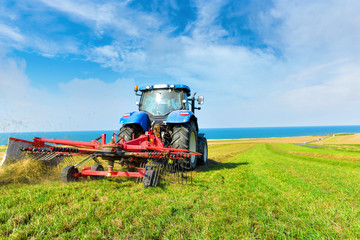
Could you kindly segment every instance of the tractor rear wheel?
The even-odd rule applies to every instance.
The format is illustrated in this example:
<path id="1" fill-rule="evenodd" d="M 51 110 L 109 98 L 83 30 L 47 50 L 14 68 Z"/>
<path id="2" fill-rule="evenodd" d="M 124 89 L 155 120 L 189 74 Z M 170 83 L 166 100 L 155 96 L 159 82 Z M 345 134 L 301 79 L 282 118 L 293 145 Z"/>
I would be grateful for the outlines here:
<path id="1" fill-rule="evenodd" d="M 69 166 L 65 166 L 62 170 L 60 176 L 61 181 L 65 183 L 78 181 L 78 178 L 73 175 L 80 172 L 78 170 L 75 166 L 71 165 L 67 165 Z"/>
<path id="2" fill-rule="evenodd" d="M 91 171 L 104 171 L 104 170 L 103 166 L 99 164 L 96 164 L 91 167 Z M 90 175 L 90 179 L 93 180 L 99 180 L 104 178 L 104 176 L 94 176 Z"/>
<path id="3" fill-rule="evenodd" d="M 173 126 L 171 145 L 172 148 L 187 149 L 196 152 L 197 150 L 197 133 L 196 128 L 194 122 L 187 122 L 189 123 L 181 124 L 177 124 Z M 197 164 L 197 157 L 191 154 L 190 158 L 186 159 L 188 162 L 187 168 L 191 170 L 195 169 L 195 168 Z"/>
<path id="4" fill-rule="evenodd" d="M 208 157 L 208 147 L 206 138 L 202 137 L 201 138 L 199 141 L 199 153 L 203 154 L 198 159 L 199 164 L 204 165 L 208 164 L 207 163 Z"/>
<path id="5" fill-rule="evenodd" d="M 128 125 L 124 125 L 120 128 L 120 132 L 118 135 L 118 142 L 121 142 L 123 137 L 124 137 L 125 142 L 129 141 L 133 139 L 133 134 L 135 139 L 136 138 L 140 136 L 140 135 L 144 133 L 143 129 L 138 125 L 136 124 L 130 124 Z"/>

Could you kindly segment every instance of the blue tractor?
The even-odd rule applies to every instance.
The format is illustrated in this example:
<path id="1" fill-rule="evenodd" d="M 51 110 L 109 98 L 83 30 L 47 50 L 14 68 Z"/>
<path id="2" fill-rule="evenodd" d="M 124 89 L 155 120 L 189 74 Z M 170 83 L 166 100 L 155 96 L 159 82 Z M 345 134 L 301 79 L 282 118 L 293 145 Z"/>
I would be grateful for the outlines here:
<path id="1" fill-rule="evenodd" d="M 189 169 L 193 170 L 197 164 L 206 164 L 207 160 L 208 150 L 207 141 L 203 134 L 200 134 L 197 119 L 194 114 L 196 109 L 200 111 L 200 107 L 195 106 L 196 100 L 200 106 L 204 101 L 203 95 L 195 99 L 195 93 L 191 94 L 189 86 L 178 84 L 162 84 L 160 85 L 152 85 L 139 88 L 135 85 L 135 94 L 140 97 L 140 101 L 136 103 L 139 107 L 138 111 L 131 112 L 124 114 L 120 121 L 122 127 L 120 128 L 119 139 L 124 139 L 126 142 L 146 133 L 152 128 L 154 134 L 158 136 L 162 141 L 165 147 L 184 149 L 203 154 L 200 156 L 196 156 L 192 155 L 188 160 Z"/>

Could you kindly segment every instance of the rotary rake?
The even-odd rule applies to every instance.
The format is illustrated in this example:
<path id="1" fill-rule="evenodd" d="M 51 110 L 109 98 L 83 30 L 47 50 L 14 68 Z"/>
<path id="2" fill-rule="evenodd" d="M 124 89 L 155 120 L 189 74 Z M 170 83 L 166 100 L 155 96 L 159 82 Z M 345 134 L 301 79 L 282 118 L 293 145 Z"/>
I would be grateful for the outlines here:
<path id="1" fill-rule="evenodd" d="M 133 139 L 126 142 L 124 138 L 117 139 L 117 135 L 114 132 L 110 143 L 106 143 L 106 134 L 90 142 L 40 138 L 34 138 L 33 141 L 29 141 L 13 138 L 9 138 L 9 144 L 5 155 L 0 165 L 26 159 L 31 159 L 41 161 L 47 165 L 56 166 L 62 162 L 66 165 L 62 170 L 60 176 L 61 181 L 66 182 L 70 182 L 77 181 L 81 178 L 85 178 L 90 177 L 91 180 L 96 180 L 108 177 L 130 177 L 137 178 L 137 182 L 143 182 L 145 188 L 152 186 L 156 186 L 160 180 L 166 183 L 173 182 L 187 183 L 188 181 L 192 181 L 190 159 L 191 155 L 201 156 L 201 154 L 190 150 L 165 147 L 160 138 L 150 129 L 147 134 L 140 135 L 137 139 L 133 134 Z M 115 163 L 127 168 L 129 171 L 118 171 L 114 170 Z M 100 159 L 108 162 L 107 171 L 103 168 Z M 96 163 L 92 166 L 85 166 L 91 161 Z M 80 156 L 85 157 L 80 161 L 76 161 Z"/>

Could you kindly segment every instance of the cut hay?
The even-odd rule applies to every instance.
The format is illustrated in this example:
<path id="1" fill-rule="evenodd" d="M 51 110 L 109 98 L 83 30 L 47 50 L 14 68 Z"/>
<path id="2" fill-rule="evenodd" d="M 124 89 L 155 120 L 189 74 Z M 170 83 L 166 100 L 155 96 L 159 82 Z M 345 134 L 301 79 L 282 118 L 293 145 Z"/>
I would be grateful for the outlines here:
<path id="1" fill-rule="evenodd" d="M 0 185 L 4 185 L 12 183 L 26 183 L 28 184 L 41 182 L 47 180 L 53 180 L 58 179 L 59 173 L 59 169 L 55 167 L 51 167 L 46 165 L 42 162 L 29 159 L 25 159 L 25 160 L 10 164 L 0 167 Z"/>

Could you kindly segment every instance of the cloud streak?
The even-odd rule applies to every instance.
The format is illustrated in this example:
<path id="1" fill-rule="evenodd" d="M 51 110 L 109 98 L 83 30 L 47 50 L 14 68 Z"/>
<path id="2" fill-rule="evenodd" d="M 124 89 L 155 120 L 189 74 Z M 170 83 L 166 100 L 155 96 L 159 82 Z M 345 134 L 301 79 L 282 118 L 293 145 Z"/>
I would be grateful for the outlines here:
<path id="1" fill-rule="evenodd" d="M 9 38 L 14 41 L 18 42 L 22 42 L 26 39 L 25 38 L 20 32 L 19 29 L 10 27 L 6 25 L 0 23 L 0 37 L 4 37 Z"/>

